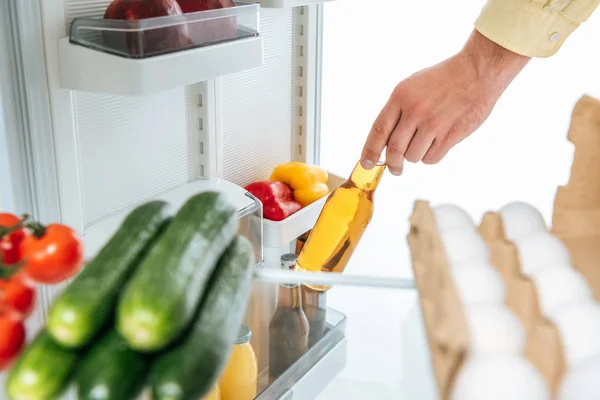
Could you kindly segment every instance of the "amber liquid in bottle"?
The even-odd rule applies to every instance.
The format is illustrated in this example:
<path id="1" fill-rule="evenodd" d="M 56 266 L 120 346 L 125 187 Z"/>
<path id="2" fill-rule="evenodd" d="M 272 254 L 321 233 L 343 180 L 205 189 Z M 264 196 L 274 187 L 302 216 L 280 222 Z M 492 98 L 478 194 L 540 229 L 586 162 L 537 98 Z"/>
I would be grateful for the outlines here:
<path id="1" fill-rule="evenodd" d="M 269 378 L 270 384 L 288 369 L 304 354 L 309 350 L 309 323 L 302 307 L 302 293 L 300 285 L 279 284 L 277 307 L 269 325 Z M 296 255 L 288 254 L 282 257 L 282 268 L 293 269 L 297 259 Z M 290 261 L 283 260 L 286 256 Z"/>
<path id="2" fill-rule="evenodd" d="M 385 169 L 385 164 L 380 163 L 370 170 L 365 170 L 358 162 L 349 179 L 330 194 L 318 219 L 299 256 L 296 269 L 300 271 L 323 272 L 336 272 L 340 273 L 344 271 L 355 249 L 363 235 L 371 219 L 373 211 L 373 196 Z M 313 289 L 323 291 L 329 289 L 329 286 L 307 285 Z"/>

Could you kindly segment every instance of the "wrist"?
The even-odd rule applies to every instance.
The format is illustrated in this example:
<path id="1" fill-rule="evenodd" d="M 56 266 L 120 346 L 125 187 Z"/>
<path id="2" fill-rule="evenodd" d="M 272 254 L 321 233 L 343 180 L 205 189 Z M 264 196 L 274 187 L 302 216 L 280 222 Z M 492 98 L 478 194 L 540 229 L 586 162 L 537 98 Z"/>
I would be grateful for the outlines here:
<path id="1" fill-rule="evenodd" d="M 491 88 L 501 92 L 505 90 L 512 81 L 521 71 L 532 58 L 512 52 L 490 40 L 475 30 L 474 30 L 462 50 L 459 52 L 458 57 L 462 58 L 468 65 L 475 75 L 475 79 L 486 84 Z"/>

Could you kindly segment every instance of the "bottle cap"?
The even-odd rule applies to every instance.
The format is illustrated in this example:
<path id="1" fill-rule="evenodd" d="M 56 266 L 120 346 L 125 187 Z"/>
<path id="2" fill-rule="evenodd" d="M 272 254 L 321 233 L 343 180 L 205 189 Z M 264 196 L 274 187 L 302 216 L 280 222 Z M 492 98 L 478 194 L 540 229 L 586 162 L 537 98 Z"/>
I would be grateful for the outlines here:
<path id="1" fill-rule="evenodd" d="M 281 264 L 281 268 L 284 269 L 288 270 L 293 269 L 296 265 L 298 259 L 298 255 L 292 253 L 288 253 L 281 256 L 280 260 Z"/>
<path id="2" fill-rule="evenodd" d="M 233 343 L 237 345 L 240 344 L 244 344 L 250 342 L 252 335 L 252 333 L 250 329 L 245 325 L 241 325 L 236 339 Z"/>

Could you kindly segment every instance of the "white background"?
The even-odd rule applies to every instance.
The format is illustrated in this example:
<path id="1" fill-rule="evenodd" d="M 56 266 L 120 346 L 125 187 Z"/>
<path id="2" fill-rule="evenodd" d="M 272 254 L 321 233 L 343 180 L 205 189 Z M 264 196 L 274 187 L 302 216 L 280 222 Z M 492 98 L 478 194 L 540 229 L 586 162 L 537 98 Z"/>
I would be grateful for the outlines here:
<path id="1" fill-rule="evenodd" d="M 484 212 L 497 209 L 506 203 L 517 199 L 529 202 L 539 208 L 549 223 L 556 189 L 568 180 L 572 156 L 572 146 L 565 140 L 573 106 L 584 93 L 600 98 L 600 57 L 597 39 L 600 35 L 600 10 L 573 34 L 556 56 L 532 61 L 502 97 L 488 121 L 472 136 L 457 147 L 437 166 L 408 165 L 403 176 L 397 178 L 387 174 L 376 194 L 375 215 L 346 273 L 369 273 L 407 277 L 412 275 L 405 236 L 408 232 L 408 219 L 415 199 L 426 199 L 435 204 L 450 202 L 463 206 L 478 222 Z M 418 70 L 436 63 L 458 51 L 472 31 L 474 22 L 484 2 L 384 0 L 373 2 L 345 0 L 325 4 L 321 162 L 324 166 L 346 176 L 357 161 L 372 123 L 397 83 Z M 426 400 L 434 395 L 425 387 L 432 382 L 418 365 L 426 355 L 416 354 L 424 344 L 418 333 L 407 340 L 408 329 L 417 330 L 418 319 L 413 315 L 416 298 L 409 293 L 375 290 L 360 292 L 334 288 L 330 295 L 330 304 L 348 314 L 349 359 L 347 368 L 322 397 L 334 399 L 341 392 L 349 399 L 374 399 L 401 398 Z M 408 392 L 416 388 L 425 392 Z"/>

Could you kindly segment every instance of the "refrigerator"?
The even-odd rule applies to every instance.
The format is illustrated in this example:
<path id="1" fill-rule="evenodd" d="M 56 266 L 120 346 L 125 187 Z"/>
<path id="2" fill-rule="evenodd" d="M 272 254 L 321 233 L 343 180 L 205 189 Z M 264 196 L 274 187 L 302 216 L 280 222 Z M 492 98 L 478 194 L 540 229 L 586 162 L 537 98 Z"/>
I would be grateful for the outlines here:
<path id="1" fill-rule="evenodd" d="M 267 179 L 274 166 L 291 160 L 320 165 L 329 171 L 332 188 L 347 178 L 360 155 L 360 148 L 374 119 L 398 80 L 459 50 L 479 10 L 440 2 L 381 1 L 374 7 L 357 0 L 266 0 L 236 3 L 236 8 L 216 11 L 146 29 L 169 29 L 171 23 L 200 27 L 235 19 L 239 29 L 226 38 L 214 38 L 190 49 L 128 57 L 118 48 L 103 47 L 102 34 L 127 27 L 97 24 L 110 0 L 7 0 L 0 3 L 0 207 L 14 213 L 29 213 L 42 222 L 60 221 L 73 227 L 83 235 L 87 257 L 92 257 L 129 209 L 151 199 L 166 199 L 176 206 L 197 191 L 216 189 L 226 193 L 238 208 L 240 231 L 252 241 L 257 259 L 256 275 L 245 321 L 253 331 L 253 342 L 262 376 L 257 399 L 433 399 L 437 396 L 406 244 L 412 202 L 417 198 L 460 204 L 476 218 L 513 200 L 530 201 L 549 219 L 555 187 L 567 181 L 571 152 L 565 138 L 571 106 L 582 93 L 600 94 L 599 81 L 591 79 L 600 62 L 586 52 L 596 36 L 592 28 L 574 38 L 565 51 L 543 66 L 536 61 L 505 94 L 492 117 L 473 138 L 465 141 L 438 166 L 408 165 L 402 177 L 385 176 L 375 197 L 376 213 L 346 272 L 328 277 L 334 286 L 327 294 L 327 336 L 271 385 L 264 378 L 268 362 L 268 323 L 276 305 L 278 283 L 293 279 L 279 270 L 279 256 L 294 250 L 296 239 L 314 225 L 323 201 L 278 225 L 262 219 L 261 205 L 242 188 L 252 181 Z M 64 289 L 64 285 L 40 287 L 37 308 L 28 321 L 27 332 L 30 339 L 43 324 L 53 298 Z M 567 72 L 573 58 L 587 57 L 577 76 Z M 551 81 L 555 96 L 538 95 Z M 531 152 L 543 139 L 546 152 Z"/>

